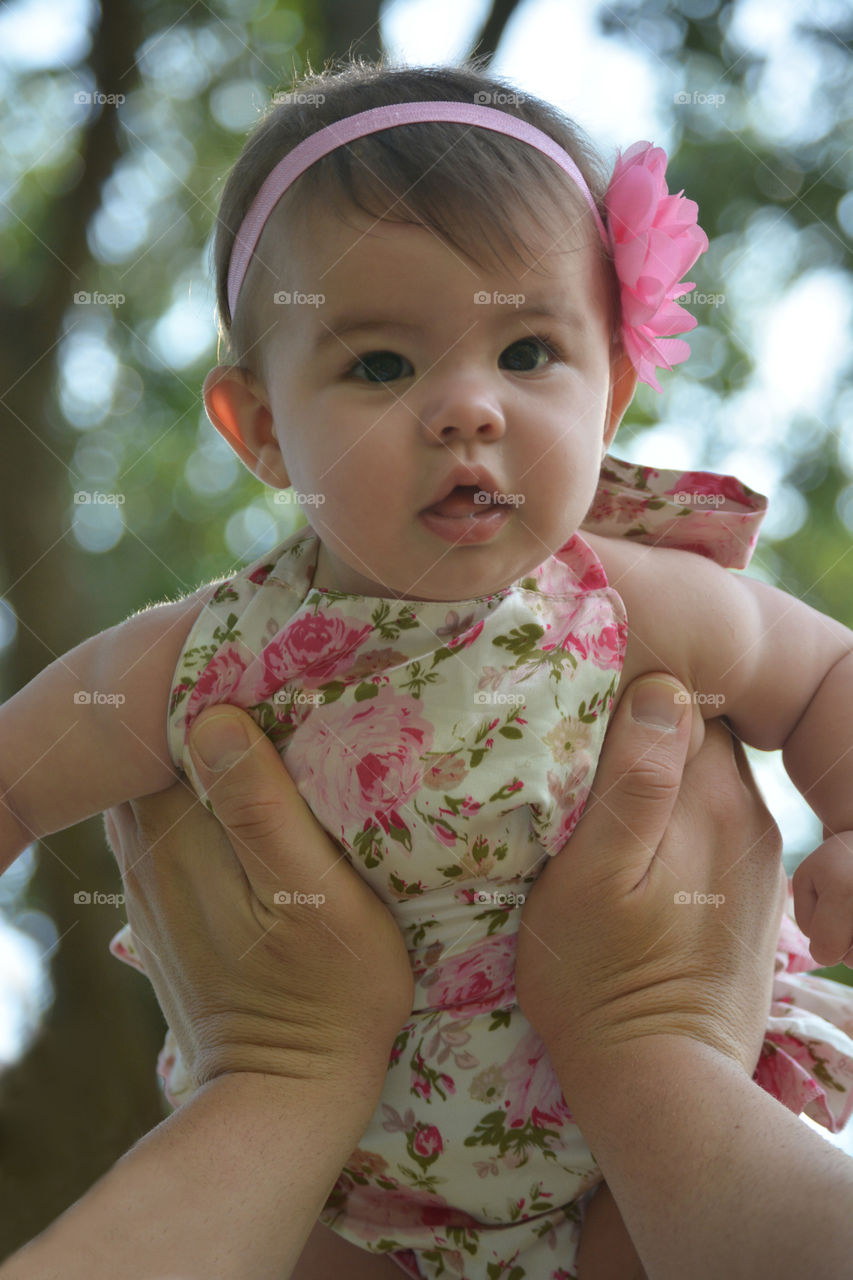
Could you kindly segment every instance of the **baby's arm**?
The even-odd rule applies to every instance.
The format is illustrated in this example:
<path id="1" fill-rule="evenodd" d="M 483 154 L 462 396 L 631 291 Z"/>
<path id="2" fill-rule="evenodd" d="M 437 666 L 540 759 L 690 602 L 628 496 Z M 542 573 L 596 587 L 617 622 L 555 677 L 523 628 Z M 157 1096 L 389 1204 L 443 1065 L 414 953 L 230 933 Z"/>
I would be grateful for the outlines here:
<path id="1" fill-rule="evenodd" d="M 50 665 L 0 708 L 0 874 L 32 840 L 76 823 L 115 804 L 165 788 L 176 779 L 166 740 L 166 715 L 172 676 L 186 635 L 214 588 L 207 586 L 181 601 L 155 606 L 90 639 Z"/>
<path id="2" fill-rule="evenodd" d="M 793 877 L 794 905 L 797 922 L 810 941 L 810 950 L 819 964 L 853 963 L 853 632 L 796 599 L 753 579 L 729 577 L 744 597 L 746 617 L 752 621 L 754 652 L 744 660 L 744 668 L 753 667 L 748 679 L 733 672 L 732 709 L 724 711 L 738 735 L 752 745 L 767 748 L 781 747 L 787 773 L 824 825 L 824 842 L 800 864 Z"/>
<path id="3" fill-rule="evenodd" d="M 830 669 L 785 745 L 783 756 L 788 773 L 824 824 L 824 842 L 800 864 L 793 876 L 794 902 L 797 922 L 810 939 L 810 950 L 819 964 L 832 965 L 842 961 L 853 968 L 853 654 L 849 650 Z"/>
<path id="4" fill-rule="evenodd" d="M 706 560 L 688 553 L 628 546 L 606 556 L 608 577 L 625 599 L 628 614 L 630 664 L 626 664 L 626 680 L 641 670 L 669 669 L 696 692 L 697 704 L 705 719 L 723 714 L 741 739 L 764 750 L 781 749 L 788 774 L 823 823 L 825 839 L 793 876 L 797 921 L 810 939 L 812 953 L 820 963 L 853 962 L 853 632 L 791 596 L 748 577 L 733 574 Z"/>

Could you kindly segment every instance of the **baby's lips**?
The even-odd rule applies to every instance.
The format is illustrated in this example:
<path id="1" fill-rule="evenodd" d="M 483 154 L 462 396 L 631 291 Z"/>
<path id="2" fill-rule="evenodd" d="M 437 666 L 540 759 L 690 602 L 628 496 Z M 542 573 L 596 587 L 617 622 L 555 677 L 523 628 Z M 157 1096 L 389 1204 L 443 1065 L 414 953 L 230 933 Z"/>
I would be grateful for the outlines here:
<path id="1" fill-rule="evenodd" d="M 485 467 L 473 465 L 460 465 L 445 477 L 443 482 L 436 490 L 431 502 L 423 510 L 437 510 L 440 503 L 450 496 L 456 488 L 481 490 L 490 496 L 499 493 L 499 487 L 493 476 Z"/>
<path id="2" fill-rule="evenodd" d="M 427 509 L 443 516 L 458 518 L 474 515 L 485 510 L 489 510 L 492 504 L 491 496 L 476 486 L 456 486 L 448 495 Z"/>

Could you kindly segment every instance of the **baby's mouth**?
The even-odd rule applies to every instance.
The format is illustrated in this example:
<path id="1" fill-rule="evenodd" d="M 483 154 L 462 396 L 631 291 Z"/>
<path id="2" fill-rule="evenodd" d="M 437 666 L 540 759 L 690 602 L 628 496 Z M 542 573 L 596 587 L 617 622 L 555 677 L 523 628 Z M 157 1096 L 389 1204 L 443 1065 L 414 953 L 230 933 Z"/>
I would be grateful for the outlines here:
<path id="1" fill-rule="evenodd" d="M 492 495 L 475 485 L 467 486 L 457 485 L 448 495 L 431 506 L 427 510 L 446 517 L 458 519 L 470 519 L 493 510 Z"/>
<path id="2" fill-rule="evenodd" d="M 489 543 L 498 536 L 511 518 L 512 513 L 509 507 L 501 503 L 501 495 L 498 489 L 490 491 L 475 484 L 458 484 L 441 498 L 420 513 L 420 519 L 431 534 L 454 546 L 466 548 Z"/>

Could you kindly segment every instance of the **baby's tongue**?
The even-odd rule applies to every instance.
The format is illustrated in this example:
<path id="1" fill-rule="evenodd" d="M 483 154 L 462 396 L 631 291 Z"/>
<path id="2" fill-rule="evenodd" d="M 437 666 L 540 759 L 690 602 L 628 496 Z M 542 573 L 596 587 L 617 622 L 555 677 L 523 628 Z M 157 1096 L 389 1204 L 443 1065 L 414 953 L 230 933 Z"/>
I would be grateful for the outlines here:
<path id="1" fill-rule="evenodd" d="M 428 509 L 441 515 L 451 517 L 463 517 L 481 513 L 489 509 L 490 503 L 481 501 L 475 502 L 474 498 L 479 491 L 477 486 L 456 486 L 449 495 Z"/>

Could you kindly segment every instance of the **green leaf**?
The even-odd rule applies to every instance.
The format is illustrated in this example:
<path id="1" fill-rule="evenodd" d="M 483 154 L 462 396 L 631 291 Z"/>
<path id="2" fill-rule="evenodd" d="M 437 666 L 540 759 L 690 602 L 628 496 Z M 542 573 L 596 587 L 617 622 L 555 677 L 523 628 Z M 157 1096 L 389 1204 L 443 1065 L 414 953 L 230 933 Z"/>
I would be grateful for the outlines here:
<path id="1" fill-rule="evenodd" d="M 354 695 L 354 699 L 358 702 L 374 698 L 379 694 L 379 687 L 372 683 L 362 683 L 357 686 Z"/>

